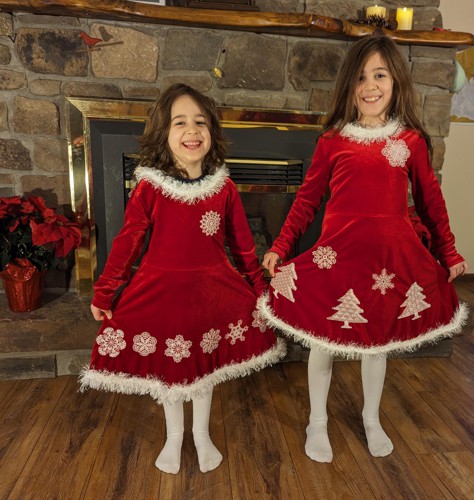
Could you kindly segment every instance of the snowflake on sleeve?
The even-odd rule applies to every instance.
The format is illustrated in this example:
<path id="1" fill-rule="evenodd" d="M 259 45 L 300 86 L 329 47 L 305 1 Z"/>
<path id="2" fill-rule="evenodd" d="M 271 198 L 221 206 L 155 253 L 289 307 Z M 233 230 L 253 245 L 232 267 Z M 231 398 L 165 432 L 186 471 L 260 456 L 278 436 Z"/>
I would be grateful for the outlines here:
<path id="1" fill-rule="evenodd" d="M 165 344 L 169 347 L 165 351 L 165 355 L 173 358 L 174 362 L 178 363 L 182 361 L 183 358 L 189 358 L 191 354 L 189 350 L 193 342 L 189 341 L 185 341 L 182 335 L 178 335 L 173 339 L 167 339 Z"/>
<path id="2" fill-rule="evenodd" d="M 138 353 L 142 356 L 147 356 L 155 352 L 156 350 L 157 339 L 151 336 L 149 332 L 142 332 L 142 333 L 133 337 L 133 350 Z"/>
<path id="3" fill-rule="evenodd" d="M 395 140 L 388 138 L 385 146 L 382 150 L 382 154 L 386 157 L 389 163 L 393 167 L 404 167 L 411 153 L 408 147 L 403 139 L 395 139 Z"/>
<path id="4" fill-rule="evenodd" d="M 387 289 L 391 289 L 395 287 L 392 281 L 396 274 L 387 274 L 387 270 L 384 268 L 380 275 L 372 274 L 372 278 L 373 278 L 375 282 L 373 286 L 372 285 L 372 290 L 380 290 L 381 294 L 385 296 Z"/>
<path id="5" fill-rule="evenodd" d="M 205 235 L 210 236 L 216 234 L 219 229 L 221 217 L 219 213 L 214 211 L 207 211 L 202 217 L 200 222 L 200 226 L 202 231 Z"/>
<path id="6" fill-rule="evenodd" d="M 96 341 L 99 346 L 98 351 L 100 354 L 105 356 L 108 355 L 113 358 L 118 356 L 122 350 L 126 347 L 126 342 L 123 337 L 124 337 L 124 332 L 121 330 L 115 330 L 110 327 L 103 329 L 102 334 L 98 335 Z"/>
<path id="7" fill-rule="evenodd" d="M 313 258 L 313 262 L 317 264 L 320 269 L 324 268 L 328 269 L 332 268 L 332 266 L 336 264 L 336 259 L 337 253 L 329 246 L 325 247 L 320 245 L 316 250 L 312 252 Z"/>
<path id="8" fill-rule="evenodd" d="M 226 339 L 230 339 L 230 344 L 234 345 L 238 339 L 239 340 L 241 341 L 245 340 L 245 336 L 243 334 L 248 330 L 248 326 L 242 327 L 242 320 L 239 320 L 237 324 L 235 324 L 237 325 L 229 324 L 230 331 L 225 337 Z"/>
<path id="9" fill-rule="evenodd" d="M 257 309 L 253 311 L 252 315 L 254 319 L 252 323 L 253 328 L 258 328 L 261 332 L 265 332 L 267 329 L 267 325 L 262 315 L 258 309 Z"/>
<path id="10" fill-rule="evenodd" d="M 217 348 L 219 343 L 221 339 L 220 330 L 211 329 L 207 332 L 203 334 L 202 342 L 201 340 L 200 345 L 204 353 L 211 353 Z"/>

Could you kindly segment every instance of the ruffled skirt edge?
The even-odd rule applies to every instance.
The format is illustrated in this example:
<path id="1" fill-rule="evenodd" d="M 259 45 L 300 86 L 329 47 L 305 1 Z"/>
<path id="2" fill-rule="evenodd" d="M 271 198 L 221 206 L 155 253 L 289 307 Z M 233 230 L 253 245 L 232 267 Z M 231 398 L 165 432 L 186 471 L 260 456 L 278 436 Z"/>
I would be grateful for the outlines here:
<path id="1" fill-rule="evenodd" d="M 400 353 L 413 352 L 426 345 L 434 344 L 443 338 L 448 338 L 460 333 L 469 316 L 469 308 L 467 304 L 461 303 L 448 324 L 438 326 L 414 338 L 402 341 L 392 341 L 386 344 L 367 347 L 354 344 L 344 344 L 336 343 L 307 331 L 290 325 L 275 314 L 269 302 L 269 296 L 267 292 L 259 298 L 257 307 L 267 324 L 297 342 L 308 348 L 315 349 L 348 359 L 358 359 L 375 356 L 392 356 Z"/>
<path id="2" fill-rule="evenodd" d="M 223 382 L 251 374 L 279 361 L 286 355 L 286 342 L 281 338 L 277 338 L 276 345 L 259 356 L 254 356 L 243 362 L 226 365 L 203 377 L 189 384 L 175 384 L 169 385 L 159 379 L 150 377 L 145 378 L 122 373 L 116 373 L 88 368 L 84 368 L 79 377 L 80 391 L 82 392 L 90 388 L 110 392 L 126 394 L 149 395 L 160 404 L 173 404 L 180 401 L 188 401 L 202 397 L 215 386 Z"/>

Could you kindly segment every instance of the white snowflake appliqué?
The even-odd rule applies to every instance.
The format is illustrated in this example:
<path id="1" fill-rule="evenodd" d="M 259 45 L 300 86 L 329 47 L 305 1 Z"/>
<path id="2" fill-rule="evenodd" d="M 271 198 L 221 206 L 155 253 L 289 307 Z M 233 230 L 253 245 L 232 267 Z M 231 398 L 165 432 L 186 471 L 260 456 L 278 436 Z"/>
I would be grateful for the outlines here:
<path id="1" fill-rule="evenodd" d="M 155 352 L 156 350 L 157 339 L 151 336 L 149 332 L 142 332 L 142 333 L 133 337 L 133 350 L 140 354 L 140 355 L 145 357 Z"/>
<path id="2" fill-rule="evenodd" d="M 124 332 L 121 330 L 115 330 L 110 327 L 108 327 L 103 330 L 102 334 L 98 335 L 96 341 L 99 346 L 98 351 L 100 354 L 105 356 L 108 355 L 113 358 L 118 356 L 122 350 L 126 347 L 126 342 L 123 337 L 124 337 Z"/>
<path id="3" fill-rule="evenodd" d="M 230 331 L 225 337 L 226 339 L 230 339 L 230 343 L 233 345 L 235 344 L 237 340 L 241 341 L 245 340 L 245 336 L 243 334 L 248 330 L 248 326 L 242 327 L 242 320 L 239 320 L 237 324 L 236 325 L 230 324 L 229 325 Z"/>
<path id="4" fill-rule="evenodd" d="M 165 355 L 173 358 L 174 362 L 178 363 L 182 361 L 183 358 L 188 358 L 191 354 L 189 350 L 192 344 L 192 341 L 185 341 L 182 335 L 178 335 L 173 339 L 167 339 L 165 344 L 169 347 L 165 351 Z"/>
<path id="5" fill-rule="evenodd" d="M 203 233 L 208 236 L 211 236 L 217 233 L 218 229 L 219 229 L 221 217 L 219 213 L 214 211 L 207 211 L 202 217 L 200 222 L 200 226 Z"/>
<path id="6" fill-rule="evenodd" d="M 211 329 L 207 332 L 203 334 L 202 340 L 200 343 L 201 348 L 204 353 L 211 353 L 217 348 L 219 343 L 221 339 L 220 330 Z"/>
<path id="7" fill-rule="evenodd" d="M 386 157 L 389 163 L 393 167 L 404 167 L 406 162 L 410 156 L 410 151 L 408 147 L 403 139 L 394 139 L 387 138 L 385 146 L 382 150 L 382 154 Z"/>
<path id="8" fill-rule="evenodd" d="M 320 269 L 329 269 L 333 267 L 336 263 L 336 259 L 337 253 L 329 246 L 323 247 L 325 246 L 319 246 L 316 250 L 312 252 L 313 258 L 313 262 L 317 264 Z"/>
<path id="9" fill-rule="evenodd" d="M 381 294 L 385 296 L 387 289 L 391 289 L 395 287 L 392 281 L 396 274 L 387 274 L 387 270 L 384 268 L 380 275 L 372 274 L 372 278 L 373 278 L 375 282 L 373 286 L 372 285 L 372 290 L 380 290 Z"/>
<path id="10" fill-rule="evenodd" d="M 254 319 L 252 323 L 253 328 L 258 328 L 261 332 L 265 332 L 267 329 L 267 325 L 263 317 L 258 309 L 257 309 L 253 311 L 252 315 Z"/>

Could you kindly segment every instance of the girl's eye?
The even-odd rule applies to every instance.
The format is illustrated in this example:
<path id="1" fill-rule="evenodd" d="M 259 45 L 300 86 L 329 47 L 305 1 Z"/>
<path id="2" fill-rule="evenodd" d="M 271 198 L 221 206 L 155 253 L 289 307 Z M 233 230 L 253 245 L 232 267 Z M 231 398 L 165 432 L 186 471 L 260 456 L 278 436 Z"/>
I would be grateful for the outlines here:
<path id="1" fill-rule="evenodd" d="M 363 80 L 365 79 L 364 75 L 360 75 L 359 78 L 359 82 L 365 81 Z"/>
<path id="2" fill-rule="evenodd" d="M 201 126 L 205 126 L 206 124 L 206 122 L 204 121 L 197 121 L 196 124 Z"/>
<path id="3" fill-rule="evenodd" d="M 380 74 L 376 74 L 375 77 L 378 79 L 385 78 L 386 76 L 385 74 L 379 73 Z"/>

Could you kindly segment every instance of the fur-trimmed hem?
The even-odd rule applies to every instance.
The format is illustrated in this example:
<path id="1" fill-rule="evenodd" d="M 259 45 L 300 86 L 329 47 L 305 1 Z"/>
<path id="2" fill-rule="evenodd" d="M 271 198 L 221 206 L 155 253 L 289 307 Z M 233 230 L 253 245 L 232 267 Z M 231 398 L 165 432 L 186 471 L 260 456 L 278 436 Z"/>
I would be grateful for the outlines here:
<path id="1" fill-rule="evenodd" d="M 396 120 L 391 120 L 381 127 L 371 128 L 364 128 L 353 123 L 346 124 L 340 132 L 341 136 L 357 143 L 365 144 L 369 144 L 373 142 L 379 142 L 391 137 L 397 136 L 405 129 L 399 120 L 395 119 Z"/>
<path id="2" fill-rule="evenodd" d="M 121 373 L 102 371 L 87 368 L 82 371 L 79 377 L 80 388 L 81 392 L 89 388 L 111 392 L 127 394 L 149 395 L 160 404 L 166 403 L 171 404 L 181 401 L 188 401 L 201 397 L 212 389 L 217 384 L 233 379 L 249 375 L 254 371 L 258 371 L 282 359 L 286 353 L 286 342 L 278 337 L 276 345 L 261 355 L 253 357 L 244 362 L 226 365 L 220 368 L 211 374 L 194 381 L 190 384 L 177 384 L 169 385 L 156 378 L 144 378 Z"/>
<path id="3" fill-rule="evenodd" d="M 322 337 L 318 337 L 305 330 L 296 328 L 277 317 L 269 303 L 268 293 L 259 298 L 257 308 L 270 326 L 277 329 L 288 337 L 292 338 L 297 342 L 310 349 L 314 348 L 321 351 L 348 359 L 358 359 L 375 356 L 384 356 L 407 352 L 413 352 L 426 345 L 435 343 L 443 338 L 451 337 L 460 332 L 467 319 L 469 312 L 468 306 L 462 302 L 449 323 L 430 330 L 415 338 L 403 341 L 392 341 L 384 345 L 379 345 L 371 347 L 364 347 L 354 344 L 345 345 L 332 342 Z"/>
<path id="4" fill-rule="evenodd" d="M 137 181 L 143 180 L 149 182 L 155 189 L 159 189 L 166 197 L 192 205 L 200 201 L 211 197 L 221 191 L 225 183 L 228 176 L 228 170 L 224 167 L 219 168 L 215 174 L 209 175 L 198 181 L 190 183 L 183 182 L 165 174 L 159 170 L 147 167 L 139 167 L 135 169 L 134 174 Z"/>

